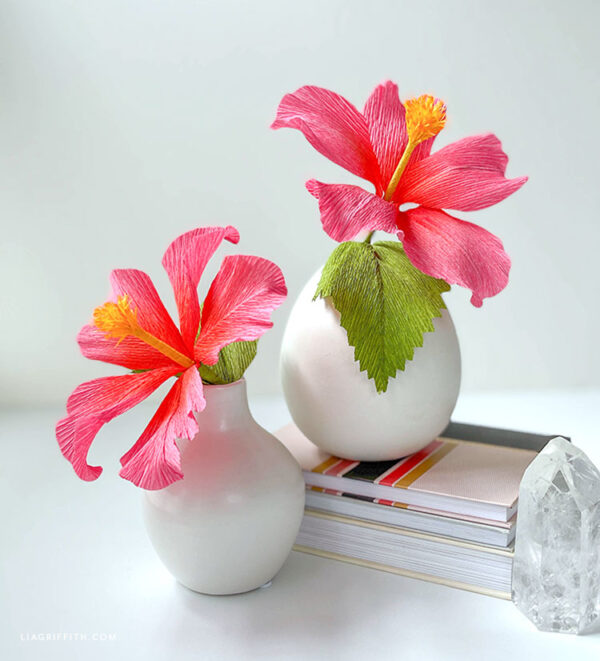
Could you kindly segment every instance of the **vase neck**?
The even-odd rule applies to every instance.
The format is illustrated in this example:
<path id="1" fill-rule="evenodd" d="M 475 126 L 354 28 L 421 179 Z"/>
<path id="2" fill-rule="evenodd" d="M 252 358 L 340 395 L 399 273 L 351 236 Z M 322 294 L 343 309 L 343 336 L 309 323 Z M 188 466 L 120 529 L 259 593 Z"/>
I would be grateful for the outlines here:
<path id="1" fill-rule="evenodd" d="M 233 383 L 222 385 L 204 385 L 204 394 L 206 405 L 204 410 L 195 414 L 196 418 L 201 429 L 225 429 L 237 426 L 244 423 L 251 418 L 247 397 L 246 382 L 244 378 Z"/>

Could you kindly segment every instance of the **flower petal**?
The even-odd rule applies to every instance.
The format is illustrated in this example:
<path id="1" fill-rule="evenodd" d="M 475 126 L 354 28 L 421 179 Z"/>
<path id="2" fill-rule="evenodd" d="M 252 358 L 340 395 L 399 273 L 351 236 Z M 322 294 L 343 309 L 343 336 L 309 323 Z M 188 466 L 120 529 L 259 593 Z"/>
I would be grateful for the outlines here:
<path id="1" fill-rule="evenodd" d="M 398 233 L 398 228 L 396 222 L 398 215 L 397 205 L 385 201 L 381 198 L 357 186 L 341 184 L 325 184 L 315 180 L 309 180 L 306 184 L 308 191 L 318 200 L 323 228 L 330 237 L 339 242 L 351 240 L 362 230 L 380 230 L 390 233 Z"/>
<path id="2" fill-rule="evenodd" d="M 105 333 L 93 325 L 85 325 L 76 338 L 82 353 L 88 359 L 97 360 L 122 366 L 132 370 L 144 370 L 162 367 L 173 366 L 174 362 L 166 356 L 137 338 L 131 336 L 119 339 L 106 337 Z"/>
<path id="3" fill-rule="evenodd" d="M 271 125 L 272 129 L 285 128 L 292 128 L 300 130 L 312 146 L 327 158 L 351 172 L 380 186 L 380 175 L 376 157 L 369 139 L 369 130 L 364 116 L 345 98 L 329 90 L 313 86 L 304 86 L 292 93 L 285 95 L 279 104 L 275 121 Z"/>
<path id="4" fill-rule="evenodd" d="M 399 203 L 408 202 L 419 204 L 428 207 L 471 211 L 488 207 L 501 201 L 516 191 L 527 181 L 527 177 L 520 177 L 513 179 L 506 179 L 504 175 L 509 158 L 502 150 L 500 141 L 492 133 L 464 138 L 411 165 L 402 178 L 393 199 Z"/>
<path id="5" fill-rule="evenodd" d="M 407 172 L 412 166 L 414 164 L 426 157 L 430 155 L 433 144 L 437 136 L 437 135 L 429 138 L 418 144 L 409 160 L 409 164 L 407 167 Z"/>
<path id="6" fill-rule="evenodd" d="M 143 329 L 182 353 L 186 354 L 186 347 L 178 330 L 161 300 L 149 276 L 142 271 L 134 269 L 118 269 L 111 272 L 111 282 L 115 298 L 127 294 L 131 301 L 133 307 L 136 311 L 138 322 Z M 147 364 L 145 368 L 150 368 L 153 364 Z"/>
<path id="7" fill-rule="evenodd" d="M 181 333 L 188 352 L 192 351 L 199 327 L 200 321 L 200 309 L 197 290 L 201 276 L 208 262 L 221 243 L 225 239 L 236 244 L 240 239 L 238 231 L 232 226 L 226 227 L 206 227 L 195 229 L 180 236 L 171 243 L 165 252 L 162 262 L 172 285 L 179 314 Z"/>
<path id="8" fill-rule="evenodd" d="M 472 292 L 471 303 L 479 308 L 483 304 L 483 298 L 494 296 L 507 285 L 510 267 L 510 259 L 505 252 L 501 241 L 495 236 L 479 226 L 453 217 L 440 210 L 418 207 L 400 214 L 400 226 L 404 233 L 403 246 L 413 265 L 430 276 L 443 279 L 450 284 L 456 284 L 469 288 Z"/>
<path id="9" fill-rule="evenodd" d="M 198 431 L 198 424 L 192 412 L 204 410 L 205 404 L 202 382 L 197 367 L 193 365 L 185 371 L 172 387 L 146 428 L 134 446 L 121 458 L 122 468 L 119 475 L 144 489 L 154 490 L 163 488 L 183 477 L 180 464 L 180 454 L 175 441 L 178 438 L 192 439 Z"/>
<path id="10" fill-rule="evenodd" d="M 279 267 L 269 260 L 252 256 L 236 255 L 226 257 L 207 294 L 202 311 L 201 331 L 195 346 L 195 356 L 197 360 L 208 365 L 215 364 L 218 360 L 220 349 L 233 342 L 255 340 L 271 327 L 270 313 L 284 301 L 287 291 L 283 275 Z"/>
<path id="11" fill-rule="evenodd" d="M 405 109 L 399 98 L 397 85 L 391 81 L 387 81 L 375 88 L 366 102 L 363 113 L 367 122 L 371 142 L 378 161 L 381 174 L 382 190 L 377 192 L 383 192 L 387 186 L 396 168 L 405 149 L 408 140 L 405 121 Z"/>
<path id="12" fill-rule="evenodd" d="M 67 402 L 67 417 L 58 422 L 56 428 L 56 437 L 63 455 L 73 466 L 76 473 L 80 478 L 88 481 L 96 479 L 102 471 L 101 467 L 87 465 L 87 455 L 91 444 L 101 427 L 117 416 L 123 413 L 145 399 L 167 379 L 176 374 L 180 367 L 166 367 L 142 373 L 100 378 L 82 384 L 73 391 Z"/>

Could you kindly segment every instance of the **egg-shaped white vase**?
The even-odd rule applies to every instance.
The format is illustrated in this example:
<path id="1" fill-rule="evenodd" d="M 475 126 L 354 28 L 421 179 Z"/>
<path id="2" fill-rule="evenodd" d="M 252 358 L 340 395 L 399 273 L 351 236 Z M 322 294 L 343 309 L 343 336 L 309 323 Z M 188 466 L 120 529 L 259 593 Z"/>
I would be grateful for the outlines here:
<path id="1" fill-rule="evenodd" d="M 292 548 L 303 516 L 305 487 L 300 467 L 286 448 L 274 437 L 256 423 L 248 408 L 245 380 L 233 384 L 205 386 L 206 409 L 197 415 L 200 432 L 190 441 L 178 441 L 184 478 L 161 490 L 144 492 L 144 519 L 149 537 L 162 562 L 180 583 L 195 591 L 211 594 L 231 594 L 245 592 L 261 586 L 273 578 L 282 566 Z"/>
<path id="2" fill-rule="evenodd" d="M 309 281 L 300 294 L 291 311 L 283 339 L 280 363 L 282 383 L 287 404 L 293 420 L 306 437 L 322 449 L 336 456 L 363 461 L 391 460 L 416 452 L 441 433 L 448 424 L 458 396 L 461 373 L 460 350 L 454 325 L 448 310 L 433 320 L 435 331 L 424 334 L 423 346 L 415 349 L 413 360 L 407 361 L 405 369 L 389 380 L 386 393 L 378 393 L 373 382 L 354 359 L 354 348 L 349 346 L 346 331 L 339 323 L 340 316 L 330 299 L 313 299 L 320 276 L 320 270 Z"/>

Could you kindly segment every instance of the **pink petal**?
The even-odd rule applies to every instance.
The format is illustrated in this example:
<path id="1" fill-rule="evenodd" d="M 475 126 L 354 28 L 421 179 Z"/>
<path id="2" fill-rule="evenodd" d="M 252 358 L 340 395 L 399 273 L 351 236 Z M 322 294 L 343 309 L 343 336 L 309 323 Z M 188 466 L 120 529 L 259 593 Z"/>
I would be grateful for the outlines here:
<path id="1" fill-rule="evenodd" d="M 221 243 L 225 239 L 236 244 L 239 240 L 239 233 L 233 226 L 225 227 L 206 227 L 195 229 L 180 236 L 172 242 L 165 252 L 162 263 L 168 275 L 172 285 L 179 314 L 181 333 L 189 352 L 192 350 L 198 332 L 200 321 L 200 309 L 197 290 L 201 276 L 208 262 Z"/>
<path id="2" fill-rule="evenodd" d="M 369 129 L 370 141 L 376 154 L 380 169 L 383 189 L 379 192 L 384 192 L 398 164 L 407 144 L 407 136 L 405 120 L 405 109 L 399 98 L 397 85 L 391 81 L 387 81 L 376 87 L 366 102 L 363 113 Z"/>
<path id="3" fill-rule="evenodd" d="M 376 157 L 370 142 L 369 131 L 365 117 L 345 98 L 329 90 L 313 86 L 304 86 L 292 93 L 285 95 L 279 105 L 275 120 L 270 127 L 274 129 L 289 127 L 300 130 L 312 146 L 327 158 L 351 172 L 380 186 L 380 175 Z"/>
<path id="4" fill-rule="evenodd" d="M 479 226 L 453 217 L 440 210 L 420 207 L 401 213 L 400 226 L 404 232 L 403 246 L 409 258 L 415 267 L 433 277 L 442 279 L 449 283 L 466 287 L 472 291 L 471 303 L 477 307 L 481 306 L 485 297 L 491 297 L 498 293 L 507 285 L 510 267 L 510 259 L 505 252 L 501 241 L 495 236 Z"/>
<path id="5" fill-rule="evenodd" d="M 86 325 L 81 330 L 77 338 L 82 353 L 87 359 L 97 360 L 122 366 L 132 370 L 145 369 L 153 369 L 161 367 L 173 366 L 174 362 L 166 356 L 137 338 L 129 336 L 120 340 L 113 338 L 106 338 L 105 333 L 92 325 Z"/>
<path id="6" fill-rule="evenodd" d="M 178 330 L 161 300 L 149 276 L 142 271 L 134 269 L 122 269 L 111 271 L 111 282 L 115 298 L 126 294 L 131 299 L 132 307 L 136 310 L 138 322 L 143 329 L 163 341 L 183 354 L 188 353 Z M 147 364 L 145 368 L 151 368 L 154 364 Z"/>
<path id="7" fill-rule="evenodd" d="M 397 85 L 391 81 L 387 81 L 375 88 L 365 105 L 363 113 L 367 122 L 370 134 L 370 140 L 376 155 L 381 173 L 381 180 L 382 188 L 376 192 L 380 195 L 385 191 L 406 147 L 408 139 L 405 121 L 405 109 L 399 98 Z M 420 143 L 412 153 L 407 170 L 420 160 L 430 155 L 435 136 Z"/>
<path id="8" fill-rule="evenodd" d="M 429 156 L 434 142 L 437 136 L 434 136 L 430 138 L 425 140 L 418 145 L 413 152 L 412 156 L 409 160 L 409 164 L 407 168 L 407 172 L 413 165 L 424 158 Z"/>
<path id="9" fill-rule="evenodd" d="M 393 199 L 399 203 L 408 202 L 419 204 L 431 208 L 440 208 L 470 211 L 488 207 L 501 201 L 516 191 L 527 181 L 527 177 L 520 177 L 513 179 L 506 179 L 504 175 L 509 157 L 502 151 L 500 142 L 492 133 L 465 138 L 446 147 L 410 166 L 402 178 Z"/>
<path id="10" fill-rule="evenodd" d="M 198 430 L 198 425 L 192 412 L 204 410 L 205 404 L 202 382 L 197 367 L 193 366 L 185 371 L 172 387 L 146 428 L 134 446 L 121 458 L 122 468 L 119 475 L 144 489 L 154 490 L 163 488 L 183 477 L 180 464 L 180 455 L 175 440 L 178 438 L 193 439 Z"/>
<path id="11" fill-rule="evenodd" d="M 284 301 L 287 291 L 284 278 L 278 266 L 266 259 L 250 256 L 235 255 L 226 257 L 217 275 L 213 281 L 204 303 L 202 314 L 201 331 L 195 347 L 195 356 L 197 360 L 208 365 L 216 364 L 220 349 L 233 342 L 255 340 L 271 327 L 270 313 Z"/>
<path id="12" fill-rule="evenodd" d="M 339 242 L 351 240 L 362 230 L 379 230 L 391 233 L 398 233 L 398 228 L 396 222 L 398 215 L 397 205 L 385 201 L 381 198 L 357 186 L 341 184 L 326 184 L 310 179 L 306 184 L 308 191 L 318 200 L 323 228 L 330 237 Z"/>
<path id="13" fill-rule="evenodd" d="M 72 465 L 79 478 L 86 481 L 92 481 L 98 478 L 103 470 L 101 466 L 92 466 L 87 463 L 87 455 L 92 442 L 104 423 L 99 416 L 89 416 L 77 418 L 68 416 L 57 423 L 55 433 L 62 454 Z"/>
<path id="14" fill-rule="evenodd" d="M 67 417 L 58 422 L 56 429 L 56 437 L 62 453 L 71 463 L 76 473 L 80 478 L 88 481 L 96 479 L 102 471 L 101 467 L 87 465 L 87 455 L 91 444 L 101 427 L 117 416 L 123 413 L 145 399 L 167 379 L 176 374 L 180 367 L 166 367 L 142 373 L 100 378 L 80 385 L 73 392 L 67 402 Z"/>

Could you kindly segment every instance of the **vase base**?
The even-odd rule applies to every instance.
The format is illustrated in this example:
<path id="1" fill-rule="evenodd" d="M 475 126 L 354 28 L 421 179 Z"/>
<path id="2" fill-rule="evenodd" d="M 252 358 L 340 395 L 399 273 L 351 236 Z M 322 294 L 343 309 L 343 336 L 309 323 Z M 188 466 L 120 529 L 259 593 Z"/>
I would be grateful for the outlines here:
<path id="1" fill-rule="evenodd" d="M 187 590 L 199 594 L 210 596 L 233 596 L 243 594 L 257 590 L 268 589 L 272 584 L 272 579 L 260 585 L 254 587 L 221 591 L 202 589 L 197 587 L 193 587 L 177 580 L 178 584 Z"/>

